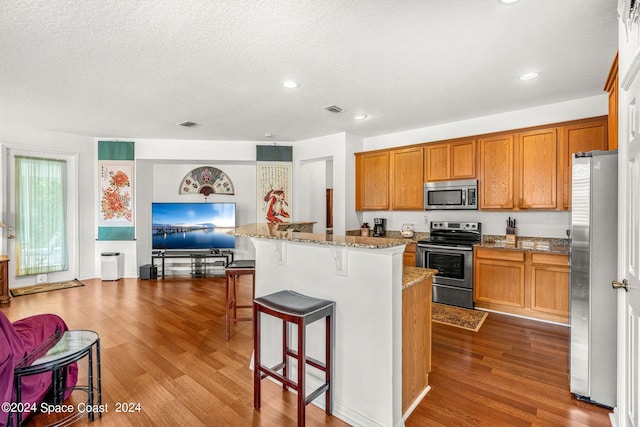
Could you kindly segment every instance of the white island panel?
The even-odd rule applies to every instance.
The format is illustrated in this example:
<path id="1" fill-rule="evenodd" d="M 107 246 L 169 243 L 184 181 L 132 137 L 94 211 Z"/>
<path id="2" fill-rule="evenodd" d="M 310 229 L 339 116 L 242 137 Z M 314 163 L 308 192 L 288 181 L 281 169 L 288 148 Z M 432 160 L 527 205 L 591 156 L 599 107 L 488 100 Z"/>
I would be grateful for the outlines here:
<path id="1" fill-rule="evenodd" d="M 330 240 L 319 243 L 251 236 L 256 250 L 256 297 L 287 289 L 311 296 L 336 301 L 333 391 L 334 415 L 352 425 L 383 426 L 402 426 L 402 324 L 402 264 L 404 244 L 385 243 L 383 247 L 334 244 Z M 280 361 L 281 324 L 279 320 L 263 316 L 262 330 L 263 362 L 273 366 Z M 307 328 L 307 354 L 324 361 L 324 322 L 318 321 Z M 312 390 L 322 383 L 320 372 L 308 367 L 308 390 Z M 321 396 L 315 403 L 322 407 L 324 402 Z"/>

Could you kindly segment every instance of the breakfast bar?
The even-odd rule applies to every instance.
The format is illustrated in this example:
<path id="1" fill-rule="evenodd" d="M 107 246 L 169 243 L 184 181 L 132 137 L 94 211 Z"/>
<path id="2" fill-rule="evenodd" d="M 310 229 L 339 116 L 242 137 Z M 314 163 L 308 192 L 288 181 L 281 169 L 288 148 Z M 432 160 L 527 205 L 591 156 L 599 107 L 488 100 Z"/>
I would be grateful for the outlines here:
<path id="1" fill-rule="evenodd" d="M 292 290 L 309 296 L 335 301 L 336 305 L 333 392 L 333 415 L 352 425 L 398 426 L 403 424 L 403 407 L 412 407 L 411 403 L 403 405 L 403 287 L 426 286 L 429 299 L 420 305 L 430 307 L 431 270 L 414 268 L 403 271 L 402 263 L 406 240 L 305 233 L 282 230 L 267 224 L 251 224 L 236 229 L 235 235 L 249 237 L 255 246 L 256 270 L 255 296 L 259 297 L 282 290 Z M 278 363 L 281 346 L 282 323 L 267 317 L 262 320 L 262 361 Z M 321 323 L 308 326 L 307 354 L 321 360 L 324 356 L 324 327 Z M 307 390 L 314 390 L 322 381 L 320 374 L 310 369 L 307 378 Z M 411 400 L 420 400 L 428 390 L 425 379 L 422 387 Z M 320 398 L 313 403 L 324 408 L 324 401 Z M 424 329 L 420 334 L 423 342 L 428 330 Z M 416 360 L 426 359 L 426 355 L 417 355 Z"/>

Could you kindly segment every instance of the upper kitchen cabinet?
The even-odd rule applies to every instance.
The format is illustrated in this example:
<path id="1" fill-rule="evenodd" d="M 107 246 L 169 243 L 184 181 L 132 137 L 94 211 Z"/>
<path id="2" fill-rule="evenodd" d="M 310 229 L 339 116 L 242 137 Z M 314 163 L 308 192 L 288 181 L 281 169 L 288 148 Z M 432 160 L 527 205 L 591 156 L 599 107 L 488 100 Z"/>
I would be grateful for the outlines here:
<path id="1" fill-rule="evenodd" d="M 423 176 L 424 152 L 422 147 L 411 147 L 411 148 L 392 150 L 390 152 L 390 180 L 391 198 L 390 202 L 392 210 L 421 210 L 424 208 L 423 197 Z"/>
<path id="2" fill-rule="evenodd" d="M 425 182 L 436 181 L 467 179 L 476 178 L 476 139 L 464 139 L 454 141 L 439 143 L 433 143 L 425 145 Z"/>
<path id="3" fill-rule="evenodd" d="M 554 127 L 511 134 L 504 134 L 479 139 L 479 209 L 505 209 L 509 210 L 528 209 L 556 209 L 558 189 L 557 131 Z"/>
<path id="4" fill-rule="evenodd" d="M 356 153 L 356 210 L 424 210 L 423 199 L 424 151 L 422 146 L 413 146 L 407 148 L 383 150 L 368 152 Z"/>
<path id="5" fill-rule="evenodd" d="M 512 134 L 509 134 L 479 139 L 479 209 L 514 209 L 514 153 L 515 149 L 514 138 Z"/>
<path id="6" fill-rule="evenodd" d="M 618 52 L 616 54 L 606 82 L 604 90 L 608 92 L 608 150 L 616 150 L 618 146 Z"/>
<path id="7" fill-rule="evenodd" d="M 551 210 L 557 208 L 558 177 L 558 150 L 557 133 L 555 128 L 551 128 L 520 133 L 516 134 L 516 147 L 519 152 L 517 166 L 517 176 L 518 198 L 517 207 L 521 209 L 546 209 Z"/>
<path id="8" fill-rule="evenodd" d="M 608 126 L 607 121 L 607 116 L 600 117 L 566 125 L 559 128 L 559 134 L 561 142 L 561 155 L 560 157 L 563 180 L 563 209 L 569 209 L 571 200 L 572 156 L 574 153 L 591 151 L 596 150 L 607 150 L 608 146 L 607 141 Z"/>
<path id="9" fill-rule="evenodd" d="M 389 176 L 390 168 L 388 151 L 378 151 L 372 152 L 356 153 L 355 157 L 356 165 L 356 210 L 385 210 L 389 209 Z"/>

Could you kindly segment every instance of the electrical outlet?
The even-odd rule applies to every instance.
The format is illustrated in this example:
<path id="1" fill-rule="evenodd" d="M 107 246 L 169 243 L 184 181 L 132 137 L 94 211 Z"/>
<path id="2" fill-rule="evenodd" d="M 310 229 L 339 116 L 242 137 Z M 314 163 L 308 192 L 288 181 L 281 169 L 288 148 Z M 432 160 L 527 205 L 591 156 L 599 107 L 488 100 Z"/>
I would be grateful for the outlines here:
<path id="1" fill-rule="evenodd" d="M 428 218 L 425 214 L 424 218 L 424 222 L 427 226 L 428 224 Z"/>
<path id="2" fill-rule="evenodd" d="M 47 274 L 38 274 L 36 277 L 37 284 L 42 284 L 47 282 Z"/>

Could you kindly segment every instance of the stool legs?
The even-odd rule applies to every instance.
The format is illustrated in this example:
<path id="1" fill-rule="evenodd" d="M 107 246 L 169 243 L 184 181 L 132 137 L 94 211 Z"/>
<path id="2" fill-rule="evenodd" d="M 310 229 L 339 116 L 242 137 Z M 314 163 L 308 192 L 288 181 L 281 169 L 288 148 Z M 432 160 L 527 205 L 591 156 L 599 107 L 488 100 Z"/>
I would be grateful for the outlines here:
<path id="1" fill-rule="evenodd" d="M 304 316 L 297 316 L 278 313 L 266 308 L 262 308 L 254 302 L 253 311 L 254 355 L 254 408 L 259 410 L 261 405 L 261 379 L 270 376 L 280 381 L 284 391 L 291 387 L 296 391 L 298 427 L 305 425 L 306 405 L 316 399 L 320 394 L 325 393 L 325 411 L 327 415 L 332 415 L 332 390 L 331 385 L 333 364 L 332 356 L 334 329 L 334 305 L 324 312 L 326 333 L 325 338 L 325 363 L 306 355 L 306 327 L 309 322 Z M 282 361 L 274 367 L 263 366 L 261 359 L 261 312 L 280 318 L 282 322 Z M 325 383 L 309 395 L 306 395 L 306 365 L 325 371 Z M 297 326 L 297 350 L 290 348 L 289 324 Z M 289 372 L 290 363 L 288 358 L 295 358 L 297 362 L 296 373 Z M 289 379 L 289 374 L 296 375 L 296 383 Z M 282 374 L 278 373 L 282 369 Z"/>
<path id="2" fill-rule="evenodd" d="M 251 302 L 255 297 L 255 270 L 245 269 L 239 269 L 234 271 L 227 271 L 226 276 L 226 299 L 225 318 L 226 340 L 229 341 L 230 337 L 230 330 L 231 320 L 235 324 L 239 321 L 249 321 L 253 318 L 247 317 L 239 318 L 237 315 L 237 308 L 250 309 L 253 305 L 237 305 L 237 283 L 240 275 L 252 275 L 252 287 Z"/>
<path id="3" fill-rule="evenodd" d="M 298 356 L 297 377 L 297 387 L 298 397 L 297 402 L 298 408 L 298 427 L 302 427 L 305 425 L 306 393 L 305 368 L 306 368 L 305 335 L 306 328 L 304 323 L 304 319 L 300 319 L 297 324 L 298 334 L 297 332 L 298 344 L 297 350 Z"/>

